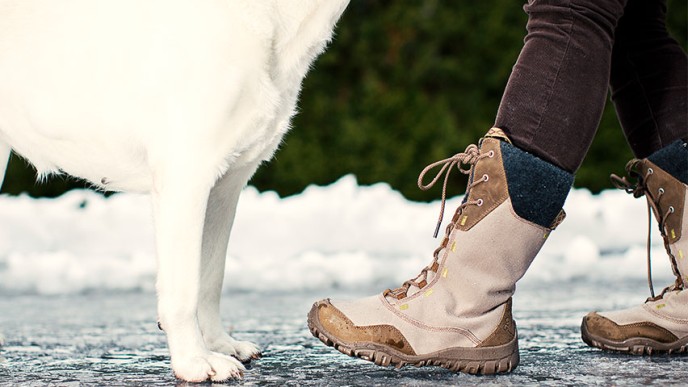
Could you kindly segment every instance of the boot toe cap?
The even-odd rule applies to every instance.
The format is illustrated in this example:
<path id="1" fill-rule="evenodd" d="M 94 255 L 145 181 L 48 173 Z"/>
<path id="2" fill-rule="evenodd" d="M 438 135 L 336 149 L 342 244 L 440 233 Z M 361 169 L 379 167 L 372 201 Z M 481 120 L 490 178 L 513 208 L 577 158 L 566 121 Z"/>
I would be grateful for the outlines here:
<path id="1" fill-rule="evenodd" d="M 584 339 L 588 336 L 615 342 L 622 342 L 627 340 L 640 338 L 653 340 L 662 343 L 668 343 L 675 342 L 678 338 L 668 330 L 654 323 L 645 321 L 621 325 L 614 322 L 614 321 L 595 312 L 591 312 L 583 318 L 582 328 Z"/>
<path id="2" fill-rule="evenodd" d="M 315 302 L 308 316 L 308 324 L 313 334 L 327 345 L 344 345 L 348 346 L 366 344 L 381 345 L 407 355 L 415 355 L 416 353 L 401 332 L 393 326 L 383 324 L 379 325 L 357 326 L 328 299 Z"/>

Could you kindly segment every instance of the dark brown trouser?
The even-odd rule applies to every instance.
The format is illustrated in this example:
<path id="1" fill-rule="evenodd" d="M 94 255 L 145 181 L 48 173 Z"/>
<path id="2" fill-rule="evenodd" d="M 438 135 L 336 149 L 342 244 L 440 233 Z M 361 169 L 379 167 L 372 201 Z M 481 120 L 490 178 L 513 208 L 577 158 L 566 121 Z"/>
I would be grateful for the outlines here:
<path id="1" fill-rule="evenodd" d="M 578 169 L 591 143 L 599 123 L 609 87 L 621 125 L 636 157 L 644 157 L 678 139 L 688 137 L 688 63 L 685 53 L 675 40 L 670 37 L 665 27 L 666 9 L 665 0 L 530 0 L 524 8 L 529 17 L 524 46 L 511 75 L 499 108 L 495 125 L 505 130 L 516 146 L 572 172 Z"/>

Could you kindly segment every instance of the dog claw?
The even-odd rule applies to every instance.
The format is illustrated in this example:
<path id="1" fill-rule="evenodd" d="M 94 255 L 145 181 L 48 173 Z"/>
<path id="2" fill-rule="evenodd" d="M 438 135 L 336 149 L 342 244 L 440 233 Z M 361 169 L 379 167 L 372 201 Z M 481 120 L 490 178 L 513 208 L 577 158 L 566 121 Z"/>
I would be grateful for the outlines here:
<path id="1" fill-rule="evenodd" d="M 257 353 L 256 353 L 250 356 L 250 359 L 254 360 L 258 360 L 262 358 L 263 354 L 259 352 Z"/>

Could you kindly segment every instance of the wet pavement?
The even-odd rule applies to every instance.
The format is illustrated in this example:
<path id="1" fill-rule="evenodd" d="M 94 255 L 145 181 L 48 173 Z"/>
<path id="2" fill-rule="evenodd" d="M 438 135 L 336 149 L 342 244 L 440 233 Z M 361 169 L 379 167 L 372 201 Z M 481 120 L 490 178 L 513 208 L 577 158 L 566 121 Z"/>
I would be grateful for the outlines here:
<path id="1" fill-rule="evenodd" d="M 514 304 L 514 314 L 520 332 L 521 364 L 512 374 L 496 376 L 475 376 L 452 373 L 441 368 L 427 367 L 382 368 L 361 360 L 347 357 L 313 339 L 305 325 L 306 315 L 313 301 L 330 296 L 339 298 L 370 294 L 370 291 L 341 291 L 325 290 L 308 293 L 242 293 L 226 295 L 222 314 L 232 320 L 235 337 L 256 342 L 263 348 L 264 359 L 254 361 L 243 380 L 230 383 L 240 385 L 329 386 L 416 386 L 465 385 L 688 385 L 688 356 L 674 357 L 663 356 L 643 357 L 607 353 L 587 347 L 580 339 L 579 326 L 582 317 L 591 309 L 604 310 L 642 301 L 648 295 L 643 283 L 594 283 L 573 281 L 568 283 L 528 284 L 519 287 Z M 65 296 L 0 295 L 0 331 L 5 337 L 5 345 L 0 351 L 0 386 L 163 386 L 186 385 L 172 377 L 163 333 L 157 330 L 154 293 L 124 293 L 109 295 L 95 293 Z"/>

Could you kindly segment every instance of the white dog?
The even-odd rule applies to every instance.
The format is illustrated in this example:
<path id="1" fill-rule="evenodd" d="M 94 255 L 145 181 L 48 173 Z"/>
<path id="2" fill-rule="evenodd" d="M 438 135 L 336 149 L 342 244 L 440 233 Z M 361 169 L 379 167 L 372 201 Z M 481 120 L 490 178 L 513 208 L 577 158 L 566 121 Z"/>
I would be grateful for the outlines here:
<path id="1" fill-rule="evenodd" d="M 349 0 L 0 0 L 0 172 L 4 172 L 11 149 L 34 164 L 42 176 L 62 171 L 83 178 L 107 190 L 150 192 L 153 200 L 158 261 L 158 319 L 168 338 L 172 367 L 177 377 L 189 381 L 220 381 L 242 376 L 242 362 L 259 356 L 259 350 L 253 343 L 236 341 L 223 330 L 219 310 L 227 243 L 240 191 L 262 161 L 270 159 L 289 127 L 302 81 L 313 60 L 323 50 Z"/>

